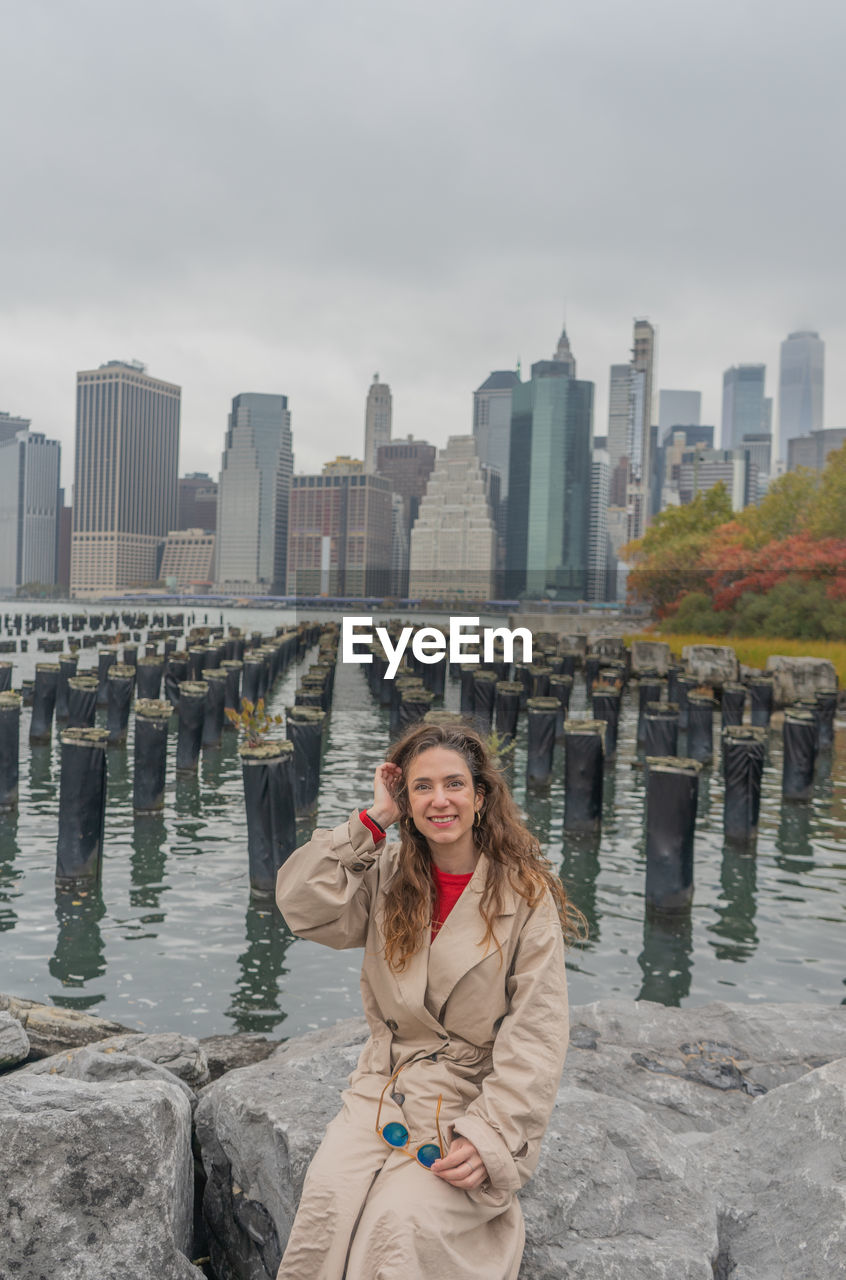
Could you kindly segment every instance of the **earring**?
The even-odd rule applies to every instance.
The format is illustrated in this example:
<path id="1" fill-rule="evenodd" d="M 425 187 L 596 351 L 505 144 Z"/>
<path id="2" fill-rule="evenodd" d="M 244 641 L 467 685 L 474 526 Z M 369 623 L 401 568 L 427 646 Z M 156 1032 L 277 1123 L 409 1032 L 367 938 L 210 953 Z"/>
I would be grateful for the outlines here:
<path id="1" fill-rule="evenodd" d="M 481 826 L 481 811 L 476 809 L 474 817 L 474 826 L 477 828 Z"/>

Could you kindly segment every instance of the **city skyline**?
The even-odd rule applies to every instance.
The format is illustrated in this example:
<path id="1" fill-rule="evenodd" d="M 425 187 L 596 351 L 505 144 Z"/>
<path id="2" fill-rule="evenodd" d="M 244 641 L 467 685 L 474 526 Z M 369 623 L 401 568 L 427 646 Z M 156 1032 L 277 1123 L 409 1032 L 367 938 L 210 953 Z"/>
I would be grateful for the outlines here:
<path id="1" fill-rule="evenodd" d="M 628 360 L 632 318 L 647 316 L 658 330 L 656 386 L 701 389 L 703 422 L 720 422 L 721 372 L 737 363 L 763 363 L 774 374 L 786 333 L 818 330 L 829 348 L 825 427 L 846 424 L 846 322 L 832 278 L 839 258 L 844 176 L 835 161 L 841 94 L 837 53 L 846 34 L 843 7 L 817 0 L 799 29 L 756 1 L 740 10 L 720 0 L 705 13 L 655 0 L 633 9 L 618 2 L 580 13 L 530 4 L 517 23 L 475 0 L 405 12 L 375 0 L 362 21 L 335 0 L 319 12 L 257 4 L 251 16 L 213 6 L 198 25 L 190 7 L 149 0 L 140 23 L 131 11 L 89 0 L 82 9 L 19 5 L 10 21 L 16 52 L 0 90 L 17 125 L 4 147 L 4 234 L 0 239 L 0 405 L 72 451 L 74 373 L 113 355 L 138 358 L 184 390 L 182 468 L 215 472 L 213 428 L 240 387 L 285 388 L 298 428 L 297 467 L 309 472 L 360 432 L 362 389 L 378 367 L 394 393 L 394 435 L 429 439 L 438 446 L 469 429 L 472 394 L 491 370 L 528 366 L 565 322 L 578 354 L 579 376 L 596 384 L 596 422 L 605 423 L 609 367 Z M 381 82 L 362 83 L 375 31 L 379 31 Z M 534 177 L 531 193 L 504 173 L 505 155 Z M 566 121 L 567 164 L 549 165 Z M 643 145 L 631 148 L 631 113 L 637 113 Z M 275 72 L 278 48 L 288 52 L 283 82 Z M 778 181 L 790 155 L 790 183 Z"/>

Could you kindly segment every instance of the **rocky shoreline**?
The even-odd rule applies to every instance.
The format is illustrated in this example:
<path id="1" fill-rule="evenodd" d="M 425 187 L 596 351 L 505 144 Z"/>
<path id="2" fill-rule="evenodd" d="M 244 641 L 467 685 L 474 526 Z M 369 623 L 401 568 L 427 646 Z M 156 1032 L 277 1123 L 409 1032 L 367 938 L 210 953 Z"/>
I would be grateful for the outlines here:
<path id="1" fill-rule="evenodd" d="M 846 1274 L 846 1007 L 717 1003 L 684 1009 L 611 998 L 571 1010 L 571 1049 L 536 1176 L 521 1195 L 528 1235 L 520 1280 L 834 1280 Z M 197 1280 L 273 1280 L 307 1166 L 367 1033 L 358 1019 L 283 1042 L 252 1035 L 214 1036 L 202 1041 L 173 1033 L 139 1034 L 105 1019 L 0 995 L 0 1273 L 11 1280 Z"/>

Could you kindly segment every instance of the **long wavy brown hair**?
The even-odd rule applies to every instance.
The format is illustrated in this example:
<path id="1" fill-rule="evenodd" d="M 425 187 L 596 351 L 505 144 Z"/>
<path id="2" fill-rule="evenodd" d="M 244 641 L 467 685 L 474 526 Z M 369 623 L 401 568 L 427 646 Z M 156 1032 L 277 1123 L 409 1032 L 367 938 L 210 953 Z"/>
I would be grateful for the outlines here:
<path id="1" fill-rule="evenodd" d="M 555 904 L 567 942 L 586 936 L 586 920 L 571 901 L 536 839 L 523 824 L 516 804 L 482 737 L 474 730 L 461 724 L 421 724 L 410 729 L 389 751 L 387 759 L 401 767 L 402 779 L 393 795 L 400 810 L 400 849 L 397 872 L 386 891 L 384 915 L 385 953 L 389 967 L 399 972 L 423 943 L 426 931 L 430 928 L 434 901 L 434 888 L 428 844 L 411 819 L 407 780 L 410 763 L 425 750 L 440 747 L 454 751 L 463 759 L 471 775 L 474 792 L 483 796 L 479 825 L 473 827 L 474 841 L 488 859 L 488 876 L 479 908 L 487 929 L 480 945 L 486 950 L 495 936 L 492 926 L 503 905 L 503 891 L 507 883 L 533 908 L 549 892 Z"/>

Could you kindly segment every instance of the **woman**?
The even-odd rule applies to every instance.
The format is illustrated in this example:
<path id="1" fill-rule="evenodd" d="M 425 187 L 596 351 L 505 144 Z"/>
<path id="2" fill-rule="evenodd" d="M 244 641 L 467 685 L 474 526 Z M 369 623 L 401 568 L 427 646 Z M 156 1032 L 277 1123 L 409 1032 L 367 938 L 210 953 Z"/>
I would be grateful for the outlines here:
<path id="1" fill-rule="evenodd" d="M 319 830 L 278 872 L 277 901 L 293 932 L 336 948 L 365 947 L 361 988 L 371 1035 L 310 1169 L 277 1280 L 515 1280 L 523 1251 L 523 1219 L 514 1192 L 531 1177 L 558 1086 L 569 1036 L 562 930 L 574 934 L 581 920 L 520 819 L 515 804 L 479 735 L 461 725 L 419 725 L 394 745 L 375 775 L 373 803 L 333 831 Z M 399 843 L 386 843 L 386 831 L 399 822 Z"/>

